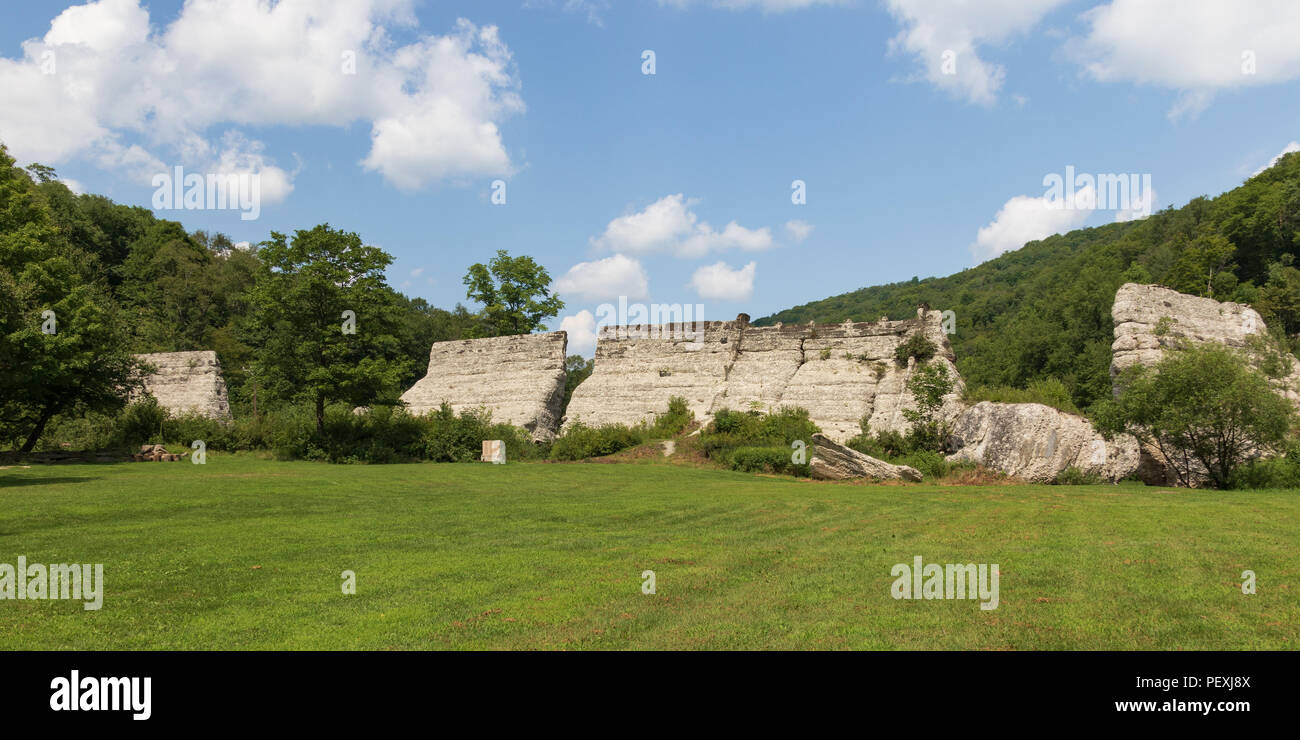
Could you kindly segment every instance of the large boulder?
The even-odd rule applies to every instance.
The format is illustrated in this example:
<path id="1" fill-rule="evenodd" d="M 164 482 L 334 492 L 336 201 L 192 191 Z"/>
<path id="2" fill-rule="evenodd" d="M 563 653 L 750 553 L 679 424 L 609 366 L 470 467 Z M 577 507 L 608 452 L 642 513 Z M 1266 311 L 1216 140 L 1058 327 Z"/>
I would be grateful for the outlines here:
<path id="1" fill-rule="evenodd" d="M 908 466 L 890 464 L 837 443 L 822 434 L 818 433 L 813 435 L 814 453 L 810 461 L 810 470 L 813 478 L 828 480 L 842 480 L 862 478 L 870 478 L 880 480 L 899 480 L 918 481 L 922 480 L 922 473 Z"/>
<path id="2" fill-rule="evenodd" d="M 1127 434 L 1108 441 L 1095 431 L 1088 419 L 1037 403 L 999 403 L 984 401 L 966 410 L 955 422 L 950 441 L 959 451 L 948 456 L 949 461 L 973 462 L 1031 482 L 1053 482 L 1063 470 L 1073 467 L 1111 482 L 1132 474 L 1139 466 L 1139 448 L 1137 440 Z"/>

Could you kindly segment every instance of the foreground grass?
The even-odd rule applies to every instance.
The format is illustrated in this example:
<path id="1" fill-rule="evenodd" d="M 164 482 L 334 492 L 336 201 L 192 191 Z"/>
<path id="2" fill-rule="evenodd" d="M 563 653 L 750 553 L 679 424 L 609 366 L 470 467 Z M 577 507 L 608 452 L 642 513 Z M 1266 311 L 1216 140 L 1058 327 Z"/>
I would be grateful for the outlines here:
<path id="1" fill-rule="evenodd" d="M 0 649 L 818 648 L 917 649 L 1294 649 L 1300 645 L 1300 496 L 1290 492 L 1198 492 L 1130 486 L 1057 487 L 1031 486 L 949 487 L 814 483 L 663 464 L 569 464 L 335 466 L 209 454 L 208 463 L 38 466 L 0 470 L 0 563 L 96 562 L 105 564 L 105 607 L 94 613 L 71 601 L 0 601 Z M 977 601 L 892 600 L 890 568 L 917 555 L 929 563 L 999 563 L 1000 608 L 981 612 Z M 1249 568 L 1258 576 L 1258 594 L 1242 595 L 1240 575 Z M 340 572 L 356 572 L 358 594 L 342 594 Z M 642 571 L 655 570 L 658 594 L 642 595 Z"/>

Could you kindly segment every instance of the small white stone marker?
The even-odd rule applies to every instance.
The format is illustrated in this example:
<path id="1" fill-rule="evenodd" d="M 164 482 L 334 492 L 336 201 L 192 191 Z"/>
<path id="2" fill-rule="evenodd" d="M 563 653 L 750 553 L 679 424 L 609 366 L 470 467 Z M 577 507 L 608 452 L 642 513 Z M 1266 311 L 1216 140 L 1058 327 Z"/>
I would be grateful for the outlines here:
<path id="1" fill-rule="evenodd" d="M 496 464 L 504 464 L 506 461 L 506 448 L 503 440 L 484 440 L 482 443 L 481 461 Z"/>

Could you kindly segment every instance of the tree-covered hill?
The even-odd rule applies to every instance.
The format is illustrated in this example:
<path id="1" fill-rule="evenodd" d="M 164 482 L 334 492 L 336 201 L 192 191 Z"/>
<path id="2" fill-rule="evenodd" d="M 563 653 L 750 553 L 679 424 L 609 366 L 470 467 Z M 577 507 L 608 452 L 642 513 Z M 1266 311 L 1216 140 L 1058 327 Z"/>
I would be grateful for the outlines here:
<path id="1" fill-rule="evenodd" d="M 1112 327 L 1110 312 L 1116 290 L 1125 282 L 1159 283 L 1187 293 L 1247 303 L 1259 310 L 1273 330 L 1293 338 L 1300 329 L 1300 270 L 1292 263 L 1300 241 L 1300 153 L 1295 153 L 1235 189 L 1214 198 L 1199 197 L 1180 208 L 1161 211 L 1144 220 L 1083 229 L 1029 243 L 1022 248 L 953 275 L 871 287 L 791 308 L 758 320 L 755 324 L 860 321 L 911 316 L 920 302 L 957 314 L 956 334 L 951 337 L 959 368 L 970 386 L 1024 388 L 1038 381 L 1056 379 L 1063 383 L 1078 406 L 1084 409 L 1110 394 L 1109 368 Z"/>

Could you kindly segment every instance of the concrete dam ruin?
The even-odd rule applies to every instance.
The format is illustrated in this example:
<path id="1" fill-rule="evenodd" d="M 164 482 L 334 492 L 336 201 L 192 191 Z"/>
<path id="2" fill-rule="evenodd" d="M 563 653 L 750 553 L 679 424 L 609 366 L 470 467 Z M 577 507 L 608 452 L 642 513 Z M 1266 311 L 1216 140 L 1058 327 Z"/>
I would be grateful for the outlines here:
<path id="1" fill-rule="evenodd" d="M 504 422 L 527 429 L 537 441 L 553 438 L 558 428 L 566 378 L 565 371 L 566 331 L 447 341 L 433 344 L 430 353 L 427 374 L 400 397 L 414 415 L 436 411 L 444 401 L 457 413 L 468 410 L 486 409 L 494 422 Z"/>
<path id="2" fill-rule="evenodd" d="M 215 351 L 194 351 L 139 354 L 134 356 L 153 366 L 156 370 L 144 377 L 144 391 L 153 397 L 173 415 L 195 414 L 221 420 L 231 420 L 226 386 L 221 370 L 221 366 Z"/>
<path id="3" fill-rule="evenodd" d="M 1126 435 L 1105 441 L 1086 418 L 1039 404 L 982 402 L 969 407 L 961 402 L 964 387 L 939 312 L 921 307 L 914 318 L 824 325 L 816 324 L 753 326 L 743 313 L 734 320 L 654 325 L 604 326 L 598 335 L 593 374 L 576 388 L 562 420 L 559 413 L 565 384 L 565 332 L 442 342 L 432 346 L 427 375 L 402 396 L 414 413 L 427 413 L 446 401 L 457 411 L 480 408 L 490 411 L 494 420 L 522 426 L 542 441 L 579 422 L 591 426 L 653 422 L 675 396 L 684 398 L 698 420 L 706 423 L 720 409 L 767 411 L 784 407 L 804 407 L 829 441 L 842 442 L 859 433 L 863 417 L 873 432 L 909 430 L 903 411 L 914 405 L 907 383 L 918 367 L 915 358 L 900 362 L 895 353 L 911 336 L 922 335 L 937 348 L 931 362 L 941 363 L 955 380 L 955 390 L 945 397 L 942 415 L 952 426 L 949 460 L 974 462 L 1029 481 L 1049 482 L 1069 467 L 1113 481 L 1137 472 L 1147 482 L 1170 483 L 1150 451 Z M 1182 294 L 1159 286 L 1127 284 L 1119 288 L 1113 305 L 1114 333 L 1112 375 L 1133 364 L 1153 364 L 1177 342 L 1218 342 L 1237 348 L 1248 348 L 1250 337 L 1267 333 L 1262 319 L 1250 307 Z M 1300 363 L 1294 363 L 1290 376 L 1274 381 L 1279 393 L 1300 404 Z"/>
<path id="4" fill-rule="evenodd" d="M 721 408 L 766 410 L 790 406 L 803 407 L 828 438 L 841 442 L 859 433 L 859 420 L 868 416 L 872 430 L 904 431 L 909 427 L 901 411 L 913 405 L 906 383 L 917 365 L 913 358 L 902 364 L 895 358 L 896 349 L 912 335 L 922 334 L 937 347 L 933 362 L 941 362 L 956 381 L 956 390 L 946 399 L 945 416 L 954 417 L 960 412 L 961 383 L 939 311 L 920 309 L 915 319 L 826 325 L 752 326 L 744 313 L 733 320 L 660 325 L 605 326 L 598 333 L 594 373 L 575 389 L 564 419 L 565 426 L 580 422 L 593 426 L 615 423 L 634 425 L 664 413 L 672 396 L 684 397 L 698 420 L 705 421 Z"/>

